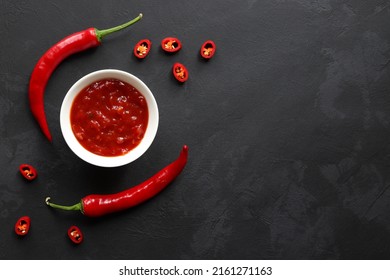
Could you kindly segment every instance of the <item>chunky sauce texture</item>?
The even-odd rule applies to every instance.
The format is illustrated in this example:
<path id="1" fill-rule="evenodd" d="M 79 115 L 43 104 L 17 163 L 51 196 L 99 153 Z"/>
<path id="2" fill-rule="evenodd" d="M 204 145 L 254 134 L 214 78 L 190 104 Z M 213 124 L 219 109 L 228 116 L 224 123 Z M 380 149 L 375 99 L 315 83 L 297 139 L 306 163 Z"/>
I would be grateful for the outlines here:
<path id="1" fill-rule="evenodd" d="M 115 79 L 105 79 L 93 83 L 82 90 L 76 97 L 71 108 L 70 119 L 73 132 L 77 139 L 83 147 L 93 153 L 103 156 L 113 156 L 124 155 L 137 146 L 141 141 L 144 136 L 147 127 L 149 114 L 145 97 L 138 90 L 128 83 Z"/>

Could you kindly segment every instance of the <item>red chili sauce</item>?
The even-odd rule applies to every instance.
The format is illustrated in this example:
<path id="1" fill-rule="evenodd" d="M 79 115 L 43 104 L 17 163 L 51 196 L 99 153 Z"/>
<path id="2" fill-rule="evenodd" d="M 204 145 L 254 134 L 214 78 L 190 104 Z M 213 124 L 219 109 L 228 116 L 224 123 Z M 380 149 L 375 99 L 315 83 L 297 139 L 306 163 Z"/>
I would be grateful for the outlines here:
<path id="1" fill-rule="evenodd" d="M 70 115 L 71 126 L 74 134 L 77 139 L 84 148 L 93 153 L 103 156 L 116 156 L 125 154 L 136 147 L 140 142 L 144 136 L 147 127 L 149 114 L 145 97 L 138 90 L 128 83 L 114 79 L 104 79 L 93 83 L 82 90 L 76 97 L 72 105 Z"/>

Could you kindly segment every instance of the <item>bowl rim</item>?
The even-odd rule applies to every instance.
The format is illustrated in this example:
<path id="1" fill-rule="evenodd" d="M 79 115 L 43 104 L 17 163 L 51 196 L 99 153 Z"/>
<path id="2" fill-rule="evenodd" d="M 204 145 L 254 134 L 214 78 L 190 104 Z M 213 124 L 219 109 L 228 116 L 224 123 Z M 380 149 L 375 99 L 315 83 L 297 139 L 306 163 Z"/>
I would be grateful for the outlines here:
<path id="1" fill-rule="evenodd" d="M 82 77 L 72 85 L 66 94 L 63 100 L 60 111 L 60 126 L 62 134 L 69 148 L 81 159 L 93 165 L 103 167 L 117 167 L 125 165 L 134 161 L 144 154 L 148 149 L 156 137 L 159 121 L 159 113 L 157 103 L 153 94 L 146 84 L 140 79 L 134 75 L 123 70 L 111 69 L 102 69 L 90 73 Z M 98 155 L 91 152 L 84 148 L 78 141 L 75 136 L 71 127 L 70 116 L 70 110 L 72 106 L 74 98 L 79 94 L 82 89 L 96 81 L 103 79 L 111 79 L 109 78 L 117 79 L 129 83 L 133 86 L 144 96 L 147 103 L 149 116 L 147 128 L 144 136 L 141 142 L 133 149 L 124 155 L 109 157 Z"/>

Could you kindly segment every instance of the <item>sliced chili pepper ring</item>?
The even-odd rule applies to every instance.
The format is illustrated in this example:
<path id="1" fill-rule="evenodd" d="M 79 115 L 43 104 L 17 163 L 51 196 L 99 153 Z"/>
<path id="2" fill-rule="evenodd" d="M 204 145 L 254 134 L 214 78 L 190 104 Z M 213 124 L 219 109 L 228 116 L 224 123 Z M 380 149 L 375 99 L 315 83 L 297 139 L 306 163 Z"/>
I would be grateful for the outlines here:
<path id="1" fill-rule="evenodd" d="M 189 74 L 188 76 L 188 71 L 186 67 L 182 64 L 180 63 L 176 63 L 173 65 L 172 72 L 176 80 L 183 83 L 183 82 L 187 81 Z"/>
<path id="2" fill-rule="evenodd" d="M 161 45 L 162 49 L 167 52 L 172 53 L 177 52 L 182 48 L 182 44 L 179 39 L 178 39 L 174 37 L 167 37 L 162 40 Z"/>
<path id="3" fill-rule="evenodd" d="M 26 216 L 21 216 L 23 217 L 19 218 L 15 225 L 14 229 L 16 234 L 20 236 L 22 236 L 26 235 L 29 231 L 31 222 L 30 217 Z"/>
<path id="4" fill-rule="evenodd" d="M 83 240 L 83 234 L 80 229 L 76 226 L 72 225 L 68 230 L 68 236 L 73 243 L 78 244 L 82 242 Z"/>
<path id="5" fill-rule="evenodd" d="M 19 166 L 19 170 L 23 177 L 28 180 L 30 181 L 34 180 L 37 176 L 37 172 L 35 168 L 31 165 L 29 164 L 22 164 Z"/>
<path id="6" fill-rule="evenodd" d="M 214 42 L 211 40 L 206 40 L 202 45 L 200 50 L 200 54 L 203 58 L 208 59 L 212 58 L 214 55 L 216 50 L 216 46 Z"/>
<path id="7" fill-rule="evenodd" d="M 134 47 L 134 48 L 133 52 L 136 57 L 142 59 L 146 57 L 149 53 L 152 45 L 151 41 L 147 39 L 141 39 Z"/>

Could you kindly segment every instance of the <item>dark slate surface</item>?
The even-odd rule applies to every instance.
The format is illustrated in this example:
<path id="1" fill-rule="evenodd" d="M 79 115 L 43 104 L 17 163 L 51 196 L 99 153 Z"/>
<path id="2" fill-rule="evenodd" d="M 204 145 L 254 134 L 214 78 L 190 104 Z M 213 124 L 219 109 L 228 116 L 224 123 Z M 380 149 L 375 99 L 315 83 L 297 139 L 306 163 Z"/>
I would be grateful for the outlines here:
<path id="1" fill-rule="evenodd" d="M 386 259 L 390 257 L 390 91 L 390 0 L 337 1 L 333 0 L 161 1 L 13 1 L 7 0 L 0 3 L 0 68 L 0 259 Z M 121 168 L 105 169 L 84 163 L 71 152 L 64 141 L 59 126 L 59 112 L 63 97 L 72 84 L 87 73 L 104 68 L 114 68 L 130 72 L 142 79 L 154 93 L 160 109 L 160 126 L 155 140 L 150 149 L 137 161 Z M 45 107 L 53 139 L 51 144 L 44 138 L 30 112 L 27 91 L 30 74 L 39 57 L 53 44 L 67 35 L 90 27 L 107 28 L 134 18 L 141 11 L 144 15 L 143 20 L 127 30 L 106 38 L 102 46 L 73 56 L 62 63 L 52 76 L 46 90 Z M 140 183 L 174 159 L 184 143 L 190 147 L 190 157 L 186 169 L 168 189 L 152 200 L 128 211 L 98 219 L 90 219 L 79 214 L 50 210 L 43 202 L 49 194 L 57 203 L 72 204 L 89 193 L 113 193 Z M 183 41 L 183 49 L 175 55 L 165 55 L 158 45 L 166 36 L 176 36 Z M 134 43 L 148 37 L 154 45 L 148 58 L 140 62 L 131 54 Z M 175 61 L 183 62 L 190 70 L 190 79 L 182 86 L 171 77 L 171 67 Z M 22 215 L 32 216 L 31 232 L 22 240 L 13 233 L 14 223 Z M 199 59 L 198 49 L 207 38 L 217 43 L 217 54 L 210 62 Z M 17 173 L 20 163 L 30 163 L 38 169 L 39 178 L 29 184 Z M 66 231 L 71 224 L 79 226 L 85 234 L 85 242 L 75 248 L 67 238 Z"/>

